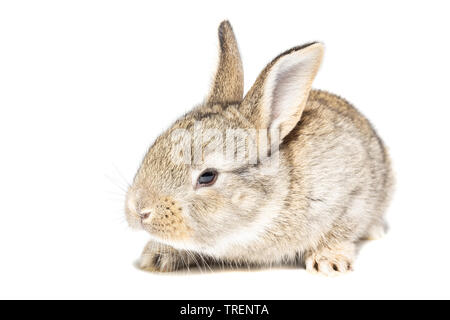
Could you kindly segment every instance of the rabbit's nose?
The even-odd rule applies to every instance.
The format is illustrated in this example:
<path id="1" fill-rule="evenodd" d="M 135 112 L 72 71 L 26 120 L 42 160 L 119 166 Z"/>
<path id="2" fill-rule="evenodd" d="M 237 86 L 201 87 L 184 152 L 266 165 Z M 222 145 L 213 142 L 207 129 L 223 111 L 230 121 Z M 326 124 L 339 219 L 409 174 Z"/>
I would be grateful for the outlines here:
<path id="1" fill-rule="evenodd" d="M 144 209 L 142 210 L 138 213 L 141 218 L 143 219 L 147 219 L 150 215 L 152 212 L 152 210 L 148 209 Z"/>

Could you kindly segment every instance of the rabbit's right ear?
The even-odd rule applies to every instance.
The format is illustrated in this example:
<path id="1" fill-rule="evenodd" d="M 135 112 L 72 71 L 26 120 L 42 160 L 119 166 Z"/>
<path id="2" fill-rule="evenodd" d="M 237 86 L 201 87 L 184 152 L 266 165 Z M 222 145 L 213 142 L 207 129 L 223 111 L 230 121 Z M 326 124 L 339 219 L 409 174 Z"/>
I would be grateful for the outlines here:
<path id="1" fill-rule="evenodd" d="M 323 45 L 320 43 L 312 43 L 304 46 L 294 48 L 285 52 L 274 59 L 260 74 L 255 83 L 246 96 L 240 107 L 240 111 L 246 118 L 251 120 L 256 127 L 262 129 L 275 130 L 279 130 L 279 136 L 282 140 L 295 126 L 299 122 L 307 101 L 312 84 L 320 66 L 323 54 Z"/>
<path id="2" fill-rule="evenodd" d="M 242 101 L 244 88 L 243 69 L 240 55 L 235 37 L 231 26 L 228 21 L 224 21 L 220 24 L 218 32 L 220 48 L 219 57 L 219 62 L 209 95 L 205 101 L 209 104 L 223 104 L 238 103 Z"/>

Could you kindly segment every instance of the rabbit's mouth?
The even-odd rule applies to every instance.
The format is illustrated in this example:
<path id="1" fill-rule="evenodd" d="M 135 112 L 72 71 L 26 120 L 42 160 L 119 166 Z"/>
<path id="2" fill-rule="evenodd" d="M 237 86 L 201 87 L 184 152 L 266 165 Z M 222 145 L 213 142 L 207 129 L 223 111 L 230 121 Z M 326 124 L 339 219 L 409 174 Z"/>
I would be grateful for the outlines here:
<path id="1" fill-rule="evenodd" d="M 147 231 L 152 236 L 156 238 L 176 241 L 181 240 L 186 240 L 189 236 L 191 232 L 185 221 L 182 205 L 177 200 L 170 196 L 160 195 L 155 192 L 150 192 L 149 188 L 137 187 L 131 187 L 127 194 L 126 211 L 127 220 L 131 227 Z"/>
<path id="2" fill-rule="evenodd" d="M 182 221 L 175 219 L 170 219 L 170 215 L 169 217 L 164 216 L 166 221 L 161 221 L 157 218 L 152 218 L 142 219 L 140 223 L 142 229 L 149 233 L 150 235 L 163 241 L 171 241 L 184 240 L 189 237 L 189 229 Z"/>
<path id="3" fill-rule="evenodd" d="M 133 207 L 137 210 L 129 210 L 129 213 L 139 220 L 140 227 L 155 237 L 163 239 L 178 240 L 187 239 L 190 233 L 190 229 L 186 224 L 184 219 L 182 206 L 174 198 L 167 196 L 162 197 L 153 198 L 151 202 L 146 202 L 146 207 L 142 207 L 142 203 L 138 203 Z"/>

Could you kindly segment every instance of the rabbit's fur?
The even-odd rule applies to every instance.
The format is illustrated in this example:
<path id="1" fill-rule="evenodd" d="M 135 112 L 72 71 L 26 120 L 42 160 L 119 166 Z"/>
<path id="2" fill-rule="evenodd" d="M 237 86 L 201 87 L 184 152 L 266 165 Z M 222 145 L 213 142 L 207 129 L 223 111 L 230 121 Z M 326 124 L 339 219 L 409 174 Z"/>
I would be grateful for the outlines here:
<path id="1" fill-rule="evenodd" d="M 219 26 L 220 53 L 219 64 L 210 93 L 204 102 L 182 117 L 155 141 L 145 157 L 127 194 L 126 214 L 129 225 L 147 230 L 152 237 L 141 258 L 141 267 L 162 271 L 168 271 L 198 263 L 213 261 L 232 264 L 273 265 L 296 260 L 302 256 L 308 271 L 327 273 L 343 272 L 351 269 L 355 253 L 355 243 L 361 239 L 373 237 L 384 228 L 384 214 L 392 191 L 393 183 L 389 157 L 383 143 L 367 120 L 344 99 L 324 91 L 311 90 L 311 85 L 320 65 L 324 48 L 318 42 L 294 48 L 278 56 L 264 69 L 247 95 L 243 99 L 243 71 L 238 49 L 231 26 L 227 21 Z M 174 162 L 170 157 L 173 147 L 172 134 L 181 128 L 193 137 L 193 144 L 204 145 L 205 141 L 195 135 L 196 126 L 214 129 L 223 134 L 229 128 L 258 129 L 276 129 L 282 142 L 276 146 L 280 149 L 253 164 L 226 160 L 214 151 L 204 150 L 200 162 L 188 164 Z M 196 182 L 199 175 L 205 168 L 215 168 L 218 173 L 217 180 L 213 186 L 197 188 Z M 279 164 L 273 166 L 269 159 L 276 156 Z"/>

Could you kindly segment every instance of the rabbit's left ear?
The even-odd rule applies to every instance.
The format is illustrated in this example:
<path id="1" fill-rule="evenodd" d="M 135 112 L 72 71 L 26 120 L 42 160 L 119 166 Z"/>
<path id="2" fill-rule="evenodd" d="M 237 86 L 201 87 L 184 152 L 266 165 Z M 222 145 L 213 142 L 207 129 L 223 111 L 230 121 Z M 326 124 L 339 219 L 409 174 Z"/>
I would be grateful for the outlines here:
<path id="1" fill-rule="evenodd" d="M 219 57 L 219 62 L 209 95 L 205 101 L 209 104 L 224 104 L 237 103 L 242 102 L 244 85 L 243 70 L 241 59 L 236 40 L 231 26 L 228 21 L 224 21 L 220 24 L 218 32 L 220 48 Z"/>
<path id="2" fill-rule="evenodd" d="M 300 47 L 296 47 L 285 52 L 274 59 L 261 73 L 253 86 L 247 94 L 240 107 L 240 111 L 249 119 L 254 123 L 255 127 L 273 130 L 279 130 L 279 137 L 282 139 L 292 130 L 299 121 L 306 104 L 312 84 L 320 66 L 323 54 L 323 45 L 320 43 L 313 43 Z"/>

